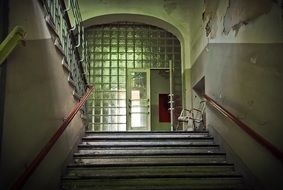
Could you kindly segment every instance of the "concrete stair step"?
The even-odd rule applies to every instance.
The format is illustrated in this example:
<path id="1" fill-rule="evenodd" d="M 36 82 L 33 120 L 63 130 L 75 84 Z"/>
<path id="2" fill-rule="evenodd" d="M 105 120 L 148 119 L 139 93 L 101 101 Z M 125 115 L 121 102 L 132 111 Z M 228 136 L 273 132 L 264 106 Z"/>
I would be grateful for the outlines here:
<path id="1" fill-rule="evenodd" d="M 156 140 L 97 140 L 85 141 L 85 140 L 79 145 L 86 145 L 105 146 L 174 146 L 193 145 L 210 145 L 214 144 L 213 139 L 209 138 L 207 139 L 197 139 L 177 140 L 168 139 Z"/>
<path id="2" fill-rule="evenodd" d="M 151 174 L 153 173 L 139 174 L 138 173 L 134 174 L 108 175 L 94 175 L 70 176 L 66 176 L 62 179 L 65 180 L 76 180 L 95 179 L 133 179 L 148 178 L 152 179 L 157 178 L 242 178 L 242 176 L 235 172 L 230 172 L 228 173 L 213 173 L 205 174 L 199 173 L 194 174 L 190 173 L 175 173 L 171 174 L 165 173 Z"/>
<path id="3" fill-rule="evenodd" d="M 125 135 L 129 136 L 138 135 L 174 135 L 207 135 L 210 133 L 207 131 L 132 131 L 122 132 L 124 131 L 104 132 L 87 131 L 85 132 L 86 136 L 91 135 L 106 135 L 111 136 L 116 135 L 114 136 L 121 135 Z"/>
<path id="4" fill-rule="evenodd" d="M 92 163 L 101 164 L 118 164 L 116 165 L 122 164 L 137 165 L 146 163 L 151 164 L 166 163 L 170 164 L 175 163 L 183 163 L 181 164 L 188 163 L 226 163 L 226 158 L 225 154 L 193 154 L 189 155 L 175 155 L 155 156 L 151 155 L 147 156 L 95 156 L 97 157 L 89 156 L 75 156 L 74 159 L 74 163 L 79 164 L 94 164 Z"/>
<path id="5" fill-rule="evenodd" d="M 123 152 L 107 152 L 99 154 L 91 152 L 92 153 L 74 153 L 73 157 L 99 157 L 122 156 L 168 156 L 172 157 L 181 155 L 188 156 L 192 155 L 193 156 L 199 155 L 201 156 L 206 155 L 210 156 L 219 155 L 225 155 L 225 153 L 219 151 L 217 152 L 199 152 L 181 151 L 183 150 L 177 151 L 160 151 L 162 150 L 156 151 L 130 151 L 126 150 Z"/>
<path id="6" fill-rule="evenodd" d="M 174 140 L 179 141 L 184 140 L 182 141 L 191 140 L 213 140 L 213 137 L 208 136 L 196 137 L 195 136 L 191 137 L 184 137 L 180 136 L 176 135 L 178 136 L 141 136 L 137 137 L 133 136 L 107 136 L 109 137 L 99 136 L 95 137 L 91 136 L 83 137 L 82 140 L 85 141 L 91 141 L 89 142 L 96 141 L 94 142 L 101 141 L 110 141 L 108 140 L 114 141 L 112 140 L 121 141 L 149 141 L 159 141 Z"/>
<path id="7" fill-rule="evenodd" d="M 82 138 L 83 141 L 99 141 L 97 142 L 104 141 L 144 141 L 166 141 L 171 140 L 178 141 L 197 140 L 213 140 L 213 137 L 209 136 L 191 136 L 193 137 L 181 136 L 177 135 L 173 136 L 165 136 L 167 135 L 161 136 L 162 135 L 158 136 L 106 136 L 87 136 Z"/>
<path id="8" fill-rule="evenodd" d="M 62 185 L 62 189 L 68 189 L 101 190 L 111 190 L 115 189 L 122 190 L 131 190 L 135 189 L 142 190 L 174 190 L 197 189 L 226 189 L 224 190 L 233 189 L 247 189 L 241 177 L 235 176 L 224 176 L 220 177 L 208 176 L 197 176 L 193 177 L 184 177 L 176 178 L 178 177 L 162 178 L 152 178 L 114 179 L 77 178 L 64 179 Z"/>
<path id="9" fill-rule="evenodd" d="M 78 145 L 78 149 L 81 150 L 98 150 L 105 149 L 109 150 L 122 149 L 154 149 L 173 148 L 186 148 L 190 149 L 197 148 L 209 148 L 213 147 L 215 148 L 219 148 L 219 145 L 215 144 L 210 144 L 212 143 L 206 144 L 186 144 L 180 145 L 171 143 L 171 144 L 166 143 L 160 144 L 151 144 L 153 145 L 147 144 L 143 145 L 135 144 L 117 144 L 113 145 L 109 144 L 102 144 L 98 145 L 94 143 L 91 144 L 87 143 L 82 143 Z"/>
<path id="10" fill-rule="evenodd" d="M 109 176 L 114 178 L 130 176 L 146 176 L 153 175 L 151 176 L 172 175 L 190 175 L 203 176 L 212 175 L 216 176 L 225 175 L 240 175 L 234 170 L 234 166 L 231 164 L 224 164 L 220 165 L 220 164 L 203 165 L 199 164 L 200 165 L 193 165 L 171 166 L 120 166 L 116 167 L 112 166 L 99 167 L 93 166 L 86 167 L 82 167 L 74 165 L 73 166 L 69 166 L 65 177 L 84 177 L 82 176 L 96 177 L 100 178 Z"/>
<path id="11" fill-rule="evenodd" d="M 78 152 L 73 155 L 73 163 L 67 166 L 67 170 L 62 180 L 62 189 L 71 190 L 123 190 L 170 190 L 201 189 L 248 189 L 241 174 L 236 171 L 233 164 L 227 162 L 226 155 L 214 141 L 207 131 L 202 131 L 198 132 L 86 132 L 86 136 L 82 140 L 78 147 Z"/>
<path id="12" fill-rule="evenodd" d="M 105 155 L 118 155 L 143 154 L 176 154 L 197 153 L 219 153 L 221 152 L 218 146 L 201 146 L 197 147 L 148 147 L 137 147 L 119 148 L 121 147 L 115 148 L 110 148 L 105 149 L 99 148 L 80 148 L 76 154 L 84 154 Z"/>
<path id="13" fill-rule="evenodd" d="M 205 132 L 199 133 L 135 133 L 131 132 L 130 134 L 126 133 L 87 133 L 85 137 L 83 139 L 127 139 L 166 139 L 170 138 L 183 139 L 192 138 L 211 137 L 208 133 L 203 133 Z"/>

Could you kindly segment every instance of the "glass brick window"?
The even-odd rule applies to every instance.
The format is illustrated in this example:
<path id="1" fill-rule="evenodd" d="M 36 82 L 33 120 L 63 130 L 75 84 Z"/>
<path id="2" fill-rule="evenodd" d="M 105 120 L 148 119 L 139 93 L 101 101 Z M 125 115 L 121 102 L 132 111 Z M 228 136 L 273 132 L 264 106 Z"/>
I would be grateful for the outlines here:
<path id="1" fill-rule="evenodd" d="M 88 44 L 88 52 L 90 56 L 90 64 L 88 70 L 88 74 L 87 78 L 90 85 L 94 85 L 95 89 L 92 95 L 88 101 L 88 115 L 89 121 L 88 130 L 98 131 L 122 131 L 126 130 L 127 112 L 126 105 L 126 87 L 127 69 L 132 68 L 137 68 L 160 69 L 169 68 L 169 59 L 174 63 L 174 92 L 175 106 L 181 105 L 181 92 L 182 88 L 181 77 L 181 65 L 180 44 L 177 38 L 172 34 L 160 28 L 154 26 L 137 23 L 120 22 L 116 23 L 92 26 L 86 29 L 86 37 Z M 180 113 L 176 112 L 176 116 Z"/>

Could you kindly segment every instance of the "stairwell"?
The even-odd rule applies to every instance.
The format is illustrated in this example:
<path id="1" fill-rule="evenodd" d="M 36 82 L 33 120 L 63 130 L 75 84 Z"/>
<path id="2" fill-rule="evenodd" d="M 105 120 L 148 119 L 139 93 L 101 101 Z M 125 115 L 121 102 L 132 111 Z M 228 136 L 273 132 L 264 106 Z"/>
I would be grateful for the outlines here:
<path id="1" fill-rule="evenodd" d="M 200 132 L 86 132 L 86 136 L 82 140 L 78 147 L 78 152 L 74 154 L 74 162 L 67 166 L 66 172 L 62 178 L 62 189 L 67 190 L 71 190 L 82 189 L 87 190 L 91 189 L 96 190 L 114 190 L 118 189 L 131 190 L 135 189 L 144 190 L 159 190 L 212 189 L 249 189 L 242 175 L 235 170 L 234 164 L 227 161 L 225 152 L 221 151 L 219 145 L 215 144 L 212 136 L 205 130 Z"/>

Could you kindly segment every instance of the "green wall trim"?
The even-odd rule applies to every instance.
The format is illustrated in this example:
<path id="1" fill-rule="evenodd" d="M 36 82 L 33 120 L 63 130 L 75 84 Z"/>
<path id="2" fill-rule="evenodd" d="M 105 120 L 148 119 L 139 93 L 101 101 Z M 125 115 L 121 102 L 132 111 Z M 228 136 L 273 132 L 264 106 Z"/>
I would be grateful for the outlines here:
<path id="1" fill-rule="evenodd" d="M 0 66 L 9 55 L 17 45 L 19 42 L 19 41 L 23 40 L 26 33 L 25 32 L 23 28 L 19 26 L 16 26 L 9 34 L 5 39 L 0 45 Z"/>

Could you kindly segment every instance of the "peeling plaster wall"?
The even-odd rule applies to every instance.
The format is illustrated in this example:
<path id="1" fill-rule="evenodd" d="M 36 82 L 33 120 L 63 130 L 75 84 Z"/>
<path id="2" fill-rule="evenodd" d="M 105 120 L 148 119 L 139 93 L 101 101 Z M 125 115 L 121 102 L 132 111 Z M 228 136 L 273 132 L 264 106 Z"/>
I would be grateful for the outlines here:
<path id="1" fill-rule="evenodd" d="M 229 7 L 228 5 L 227 11 L 224 17 L 224 23 L 223 21 L 224 28 L 223 32 L 226 36 L 232 30 L 234 30 L 236 36 L 240 29 L 241 25 L 246 25 L 258 18 L 258 17 L 262 15 L 267 14 L 271 11 L 272 5 L 272 1 L 270 0 L 248 0 L 250 1 L 242 0 L 233 1 L 229 0 Z"/>
<path id="2" fill-rule="evenodd" d="M 199 15 L 202 15 L 202 26 L 196 25 L 197 28 L 193 34 L 195 39 L 192 43 L 191 55 L 192 70 L 190 70 L 192 85 L 193 86 L 203 77 L 205 77 L 205 92 L 257 132 L 279 149 L 283 150 L 283 141 L 281 135 L 283 131 L 282 123 L 283 101 L 282 97 L 283 69 L 282 65 L 283 59 L 282 53 L 283 49 L 283 27 L 282 10 L 279 2 L 264 0 L 257 1 L 253 0 L 248 1 L 242 0 L 229 0 L 209 1 L 203 1 L 203 11 L 199 10 Z M 230 121 L 223 117 L 215 110 L 207 105 L 207 120 L 208 128 L 219 134 L 227 146 L 238 156 L 244 166 L 248 168 L 258 181 L 254 184 L 258 189 L 262 188 L 269 189 L 278 189 L 282 188 L 283 172 L 283 167 L 281 162 L 275 158 L 263 147 L 257 143 L 244 132 Z M 193 107 L 198 107 L 199 98 L 192 98 Z"/>
<path id="3" fill-rule="evenodd" d="M 241 25 L 241 26 L 238 30 L 239 25 L 236 25 L 235 30 L 230 31 L 228 35 L 223 34 L 219 37 L 214 40 L 211 40 L 212 43 L 282 43 L 283 41 L 283 23 L 280 14 L 281 11 L 279 6 L 274 4 L 273 5 L 271 10 L 268 14 L 264 14 L 254 19 L 249 22 L 246 22 L 246 25 Z"/>
<path id="4" fill-rule="evenodd" d="M 218 18 L 217 11 L 220 1 L 218 0 L 204 0 L 204 10 L 202 19 L 204 23 L 205 26 L 206 36 L 210 36 L 210 38 L 215 38 L 217 33 L 218 27 L 217 22 Z"/>
<path id="5" fill-rule="evenodd" d="M 248 0 L 250 1 L 242 0 L 208 0 L 202 2 L 202 9 L 198 9 L 198 17 L 202 15 L 201 25 L 193 23 L 190 27 L 196 29 L 191 32 L 191 39 L 193 39 L 190 44 L 191 50 L 191 65 L 193 65 L 200 54 L 205 48 L 208 43 L 283 43 L 283 28 L 282 9 L 279 2 L 275 3 L 270 0 Z"/>

